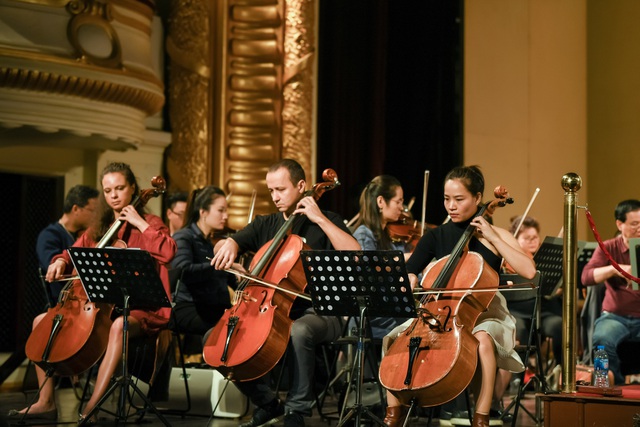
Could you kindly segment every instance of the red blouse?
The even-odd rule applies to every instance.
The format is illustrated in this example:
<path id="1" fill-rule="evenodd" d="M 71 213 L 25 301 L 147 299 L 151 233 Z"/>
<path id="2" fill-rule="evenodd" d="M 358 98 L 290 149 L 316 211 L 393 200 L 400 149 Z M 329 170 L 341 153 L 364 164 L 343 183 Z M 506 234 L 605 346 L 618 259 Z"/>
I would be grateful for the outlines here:
<path id="1" fill-rule="evenodd" d="M 150 225 L 143 233 L 137 228 L 125 221 L 123 225 L 118 232 L 117 238 L 125 242 L 128 248 L 138 248 L 149 252 L 157 262 L 157 269 L 168 298 L 170 299 L 170 289 L 168 271 L 167 267 L 175 255 L 177 247 L 174 240 L 170 237 L 168 228 L 158 216 L 146 213 L 143 218 Z M 160 330 L 165 329 L 169 320 L 170 312 L 170 307 L 164 307 L 153 311 L 132 309 L 129 314 L 139 322 L 142 330 L 149 335 L 157 334 Z M 72 245 L 76 247 L 95 247 L 97 243 L 88 236 L 92 233 L 86 232 Z M 73 268 L 68 252 L 65 251 L 52 259 L 51 264 L 61 258 L 67 262 L 65 273 L 70 274 Z"/>

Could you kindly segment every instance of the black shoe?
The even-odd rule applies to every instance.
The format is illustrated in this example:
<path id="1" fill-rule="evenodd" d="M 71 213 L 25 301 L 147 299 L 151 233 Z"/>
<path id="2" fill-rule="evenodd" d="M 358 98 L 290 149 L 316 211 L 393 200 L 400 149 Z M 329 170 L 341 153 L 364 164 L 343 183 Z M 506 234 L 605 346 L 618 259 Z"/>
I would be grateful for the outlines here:
<path id="1" fill-rule="evenodd" d="M 284 414 L 284 405 L 278 400 L 276 400 L 264 407 L 259 407 L 255 409 L 251 420 L 238 426 L 241 427 L 258 427 L 271 425 L 278 422 L 278 418 Z"/>
<path id="2" fill-rule="evenodd" d="M 8 412 L 7 417 L 13 420 L 19 420 L 24 418 L 24 420 L 42 420 L 55 421 L 58 417 L 58 413 L 57 408 L 49 411 L 37 413 L 32 413 L 30 412 L 26 414 L 18 412 L 18 410 L 13 410 L 13 409 Z"/>
<path id="3" fill-rule="evenodd" d="M 297 413 L 293 412 L 286 414 L 284 418 L 284 427 L 305 427 L 304 417 L 301 415 Z"/>

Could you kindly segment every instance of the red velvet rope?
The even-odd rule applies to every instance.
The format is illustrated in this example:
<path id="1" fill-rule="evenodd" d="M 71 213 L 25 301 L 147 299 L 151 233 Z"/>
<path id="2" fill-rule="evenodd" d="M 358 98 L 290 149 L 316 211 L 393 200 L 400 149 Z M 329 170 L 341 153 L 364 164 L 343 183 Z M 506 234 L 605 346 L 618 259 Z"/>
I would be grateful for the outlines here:
<path id="1" fill-rule="evenodd" d="M 623 270 L 617 262 L 613 259 L 611 255 L 606 248 L 598 232 L 594 221 L 588 209 L 585 209 L 585 213 L 591 229 L 596 240 L 599 246 L 609 260 L 612 266 L 626 278 L 637 283 L 640 283 L 640 278 L 634 276 L 630 274 Z"/>

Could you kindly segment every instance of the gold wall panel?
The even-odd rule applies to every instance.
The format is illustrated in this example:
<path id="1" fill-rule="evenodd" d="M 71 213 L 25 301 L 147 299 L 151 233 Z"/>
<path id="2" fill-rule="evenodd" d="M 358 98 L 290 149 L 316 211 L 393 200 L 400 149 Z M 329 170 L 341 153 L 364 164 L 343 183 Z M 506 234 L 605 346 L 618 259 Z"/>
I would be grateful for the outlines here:
<path id="1" fill-rule="evenodd" d="M 211 183 L 220 186 L 230 193 L 229 226 L 238 229 L 246 226 L 253 190 L 258 192 L 254 214 L 270 213 L 273 208 L 264 180 L 269 165 L 282 158 L 288 157 L 297 159 L 307 171 L 309 183 L 315 180 L 312 162 L 314 65 L 316 1 L 293 0 L 220 0 L 208 11 L 205 2 L 175 0 L 170 22 L 168 45 L 172 61 L 170 86 L 171 120 L 174 136 L 168 163 L 171 183 L 184 190 Z M 207 64 L 210 71 L 207 78 L 196 70 Z M 209 28 L 201 21 L 206 12 L 210 14 Z M 210 45 L 209 57 L 202 51 Z"/>

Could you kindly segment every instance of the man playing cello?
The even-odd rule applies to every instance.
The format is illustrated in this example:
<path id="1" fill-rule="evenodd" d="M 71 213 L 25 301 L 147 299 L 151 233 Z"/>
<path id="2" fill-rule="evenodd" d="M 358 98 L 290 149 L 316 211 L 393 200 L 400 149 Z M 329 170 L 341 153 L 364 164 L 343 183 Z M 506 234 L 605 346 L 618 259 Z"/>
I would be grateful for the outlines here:
<path id="1" fill-rule="evenodd" d="M 302 237 L 311 249 L 359 250 L 360 246 L 350 234 L 341 217 L 334 213 L 320 210 L 314 197 L 304 195 L 306 184 L 304 170 L 295 160 L 284 159 L 270 166 L 266 176 L 266 182 L 271 197 L 279 212 L 269 215 L 258 217 L 242 230 L 216 245 L 212 262 L 216 269 L 230 269 L 239 254 L 248 251 L 257 251 L 276 234 L 290 216 L 301 214 L 300 221 L 293 226 L 291 233 Z M 311 416 L 311 408 L 314 401 L 312 380 L 316 355 L 314 350 L 318 344 L 335 340 L 341 335 L 341 326 L 339 318 L 316 315 L 308 302 L 297 297 L 289 315 L 294 320 L 291 332 L 292 353 L 290 357 L 293 362 L 293 378 L 284 407 L 270 387 L 266 375 L 255 380 L 235 383 L 238 387 L 257 407 L 251 420 L 240 426 L 253 427 L 268 424 L 274 419 L 285 413 L 284 423 L 286 427 L 304 426 L 304 416 Z"/>

